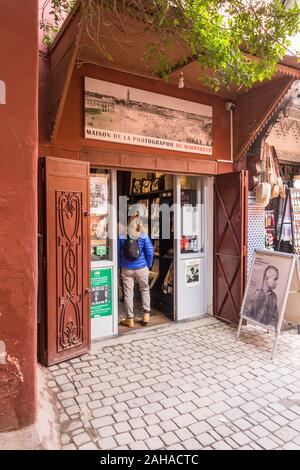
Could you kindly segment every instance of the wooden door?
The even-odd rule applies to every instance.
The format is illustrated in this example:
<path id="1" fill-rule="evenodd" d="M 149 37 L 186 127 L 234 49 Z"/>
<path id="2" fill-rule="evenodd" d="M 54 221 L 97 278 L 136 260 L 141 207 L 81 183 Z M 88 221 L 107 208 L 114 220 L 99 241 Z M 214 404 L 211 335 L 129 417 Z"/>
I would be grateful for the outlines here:
<path id="1" fill-rule="evenodd" d="M 231 323 L 237 324 L 239 320 L 241 306 L 246 282 L 247 266 L 247 228 L 248 176 L 246 171 L 240 171 L 216 176 L 214 190 L 214 316 Z"/>
<path id="2" fill-rule="evenodd" d="M 90 255 L 89 232 L 89 164 L 84 162 L 53 158 L 46 158 L 45 168 L 46 190 L 46 272 L 47 276 L 46 327 L 45 361 L 48 366 L 80 355 L 88 351 L 90 347 Z"/>

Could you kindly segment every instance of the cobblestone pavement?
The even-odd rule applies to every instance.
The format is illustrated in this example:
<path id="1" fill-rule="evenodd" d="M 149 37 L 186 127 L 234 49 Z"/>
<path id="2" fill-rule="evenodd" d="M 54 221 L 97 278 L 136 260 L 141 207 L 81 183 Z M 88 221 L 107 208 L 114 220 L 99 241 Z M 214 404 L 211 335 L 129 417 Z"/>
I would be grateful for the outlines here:
<path id="1" fill-rule="evenodd" d="M 243 328 L 240 342 L 235 339 L 237 330 L 210 317 L 196 321 L 165 326 L 107 340 L 94 344 L 91 353 L 50 368 L 49 386 L 54 395 L 59 414 L 63 449 L 214 449 L 300 449 L 300 337 L 295 329 L 284 332 L 280 339 L 275 360 L 269 360 L 274 336 L 253 325 Z"/>

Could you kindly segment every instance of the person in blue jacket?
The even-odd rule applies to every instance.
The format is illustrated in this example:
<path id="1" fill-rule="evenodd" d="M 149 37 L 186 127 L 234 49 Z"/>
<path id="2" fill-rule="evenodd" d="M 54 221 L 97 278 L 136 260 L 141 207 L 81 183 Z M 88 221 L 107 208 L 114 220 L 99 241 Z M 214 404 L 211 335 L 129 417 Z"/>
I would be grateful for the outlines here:
<path id="1" fill-rule="evenodd" d="M 118 254 L 119 266 L 121 269 L 121 275 L 123 286 L 126 318 L 120 323 L 130 328 L 134 327 L 133 301 L 134 295 L 134 280 L 138 281 L 142 299 L 143 318 L 142 322 L 145 326 L 149 323 L 151 310 L 150 304 L 149 271 L 152 267 L 154 256 L 154 250 L 153 245 L 149 237 L 143 231 L 142 222 L 138 216 L 130 217 L 128 228 L 128 234 L 119 235 L 118 242 Z M 136 254 L 132 256 L 131 249 L 127 248 L 132 243 L 132 248 Z"/>

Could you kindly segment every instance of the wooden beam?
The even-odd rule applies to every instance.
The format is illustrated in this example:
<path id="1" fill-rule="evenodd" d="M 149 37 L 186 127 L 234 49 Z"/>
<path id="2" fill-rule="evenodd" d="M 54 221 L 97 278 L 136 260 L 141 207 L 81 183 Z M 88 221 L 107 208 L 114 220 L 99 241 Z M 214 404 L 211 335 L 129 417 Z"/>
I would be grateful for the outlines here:
<path id="1" fill-rule="evenodd" d="M 297 69 L 286 65 L 280 64 L 277 65 L 277 70 L 281 73 L 288 75 L 297 79 L 300 79 L 300 70 Z"/>
<path id="2" fill-rule="evenodd" d="M 299 79 L 300 77 L 300 70 L 296 69 L 296 68 L 278 63 L 276 66 L 276 71 L 295 78 Z M 256 62 L 261 62 L 262 59 L 253 55 L 243 52 L 244 56 L 248 58 L 250 60 Z"/>
<path id="3" fill-rule="evenodd" d="M 170 71 L 170 75 L 171 75 L 176 72 L 184 68 L 192 63 L 196 61 L 197 57 L 195 56 L 190 56 L 183 61 L 174 65 L 171 69 Z M 162 78 L 162 75 L 159 77 Z"/>
<path id="4" fill-rule="evenodd" d="M 50 141 L 52 143 L 55 141 L 60 124 L 70 84 L 75 63 L 77 58 L 78 52 L 80 47 L 84 29 L 84 23 L 83 21 L 79 23 L 79 28 L 77 32 L 75 42 L 70 60 L 68 66 L 64 83 L 62 90 L 58 107 L 53 126 L 51 134 Z"/>
<path id="5" fill-rule="evenodd" d="M 276 97 L 268 107 L 264 113 L 254 129 L 250 133 L 248 137 L 242 146 L 238 151 L 234 159 L 235 163 L 239 161 L 245 154 L 263 128 L 276 111 L 276 109 L 290 88 L 292 84 L 295 80 L 294 78 L 290 78 L 290 79 L 280 91 Z"/>

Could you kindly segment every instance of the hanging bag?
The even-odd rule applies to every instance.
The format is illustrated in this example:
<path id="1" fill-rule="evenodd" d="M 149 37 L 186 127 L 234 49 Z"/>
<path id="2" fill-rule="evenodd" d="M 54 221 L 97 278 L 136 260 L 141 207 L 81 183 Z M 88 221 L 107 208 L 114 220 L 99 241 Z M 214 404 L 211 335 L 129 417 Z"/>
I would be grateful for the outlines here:
<path id="1" fill-rule="evenodd" d="M 286 188 L 283 182 L 283 180 L 281 176 L 280 177 L 279 164 L 278 157 L 274 147 L 273 148 L 273 153 L 275 170 L 277 175 L 277 180 L 279 188 L 279 195 L 281 198 L 285 198 L 286 196 Z"/>
<path id="2" fill-rule="evenodd" d="M 266 181 L 266 156 L 265 139 L 263 139 L 261 145 L 261 156 L 260 154 L 261 166 L 262 170 L 260 176 L 260 181 L 255 188 L 254 193 L 255 191 L 256 199 L 257 203 L 262 204 L 264 207 L 268 205 L 270 199 L 271 191 L 271 187 L 270 183 Z"/>
<path id="3" fill-rule="evenodd" d="M 270 170 L 269 174 L 270 174 L 271 193 L 270 197 L 271 199 L 279 197 L 279 189 L 277 173 L 276 173 L 273 155 L 273 151 L 272 147 L 268 147 L 268 151 L 270 166 Z"/>
<path id="4" fill-rule="evenodd" d="M 272 156 L 272 151 L 271 147 L 267 144 L 266 145 L 266 159 L 268 171 L 267 172 L 267 181 L 271 184 L 271 188 L 275 185 L 277 184 L 277 177 L 274 170 L 274 166 Z"/>

